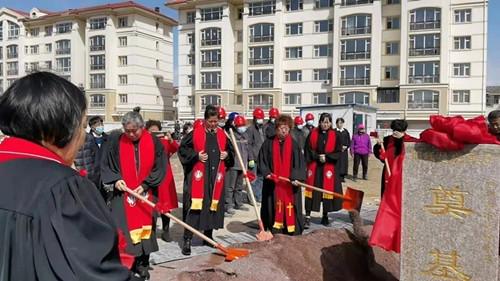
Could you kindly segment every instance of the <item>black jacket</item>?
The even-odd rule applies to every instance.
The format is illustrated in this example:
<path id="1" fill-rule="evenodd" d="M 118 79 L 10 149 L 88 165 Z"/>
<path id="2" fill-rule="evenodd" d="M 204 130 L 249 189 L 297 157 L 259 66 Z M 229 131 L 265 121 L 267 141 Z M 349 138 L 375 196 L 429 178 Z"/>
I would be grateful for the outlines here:
<path id="1" fill-rule="evenodd" d="M 87 133 L 84 146 L 79 150 L 75 159 L 75 167 L 79 170 L 85 169 L 87 172 L 87 176 L 96 186 L 99 190 L 101 188 L 100 169 L 100 164 L 103 153 L 103 149 L 104 144 L 108 139 L 108 135 L 103 132 L 103 142 L 100 147 L 96 144 L 96 139 L 92 133 Z"/>

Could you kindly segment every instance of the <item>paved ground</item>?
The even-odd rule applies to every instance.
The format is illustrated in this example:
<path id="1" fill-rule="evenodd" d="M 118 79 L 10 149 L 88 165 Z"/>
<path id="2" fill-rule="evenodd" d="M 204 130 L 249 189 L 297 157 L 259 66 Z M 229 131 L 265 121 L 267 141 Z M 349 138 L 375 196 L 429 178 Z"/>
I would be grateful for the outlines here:
<path id="1" fill-rule="evenodd" d="M 172 242 L 167 243 L 159 239 L 160 251 L 151 255 L 151 261 L 153 265 L 153 269 L 151 272 L 151 280 L 177 280 L 177 276 L 180 272 L 187 271 L 198 270 L 222 261 L 221 257 L 213 254 L 214 250 L 208 247 L 202 246 L 200 240 L 193 240 L 192 255 L 188 257 L 181 255 L 182 236 L 183 228 L 176 224 L 171 223 L 171 232 Z M 241 243 L 255 241 L 255 235 L 258 231 L 254 212 L 251 207 L 249 211 L 242 211 L 238 210 L 234 216 L 225 218 L 225 228 L 214 232 L 215 239 L 223 244 L 228 244 Z M 346 180 L 344 187 L 350 186 L 365 192 L 365 194 L 361 216 L 363 217 L 365 224 L 372 224 L 378 207 L 380 192 L 380 181 L 382 165 L 377 159 L 371 157 L 369 164 L 368 180 L 358 180 L 354 182 L 349 179 Z M 179 200 L 182 198 L 182 183 L 183 179 L 182 168 L 176 156 L 171 159 L 174 172 Z M 330 217 L 334 222 L 331 227 L 340 228 L 350 227 L 350 221 L 346 211 L 331 213 Z M 312 226 L 309 231 L 325 227 L 319 224 L 321 213 L 312 213 Z M 181 209 L 177 209 L 172 213 L 178 217 L 181 217 Z M 349 163 L 350 164 L 349 173 L 352 173 L 352 158 Z"/>

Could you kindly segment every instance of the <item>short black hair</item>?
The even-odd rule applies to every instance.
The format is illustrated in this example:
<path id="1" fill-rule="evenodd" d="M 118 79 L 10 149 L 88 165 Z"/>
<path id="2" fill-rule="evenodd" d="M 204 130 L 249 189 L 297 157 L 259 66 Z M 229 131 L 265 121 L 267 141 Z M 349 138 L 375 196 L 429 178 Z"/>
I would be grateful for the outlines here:
<path id="1" fill-rule="evenodd" d="M 331 114 L 326 112 L 325 112 L 321 114 L 319 119 L 319 123 L 323 122 L 325 119 L 329 119 L 329 120 L 331 123 L 333 119 Z"/>
<path id="2" fill-rule="evenodd" d="M 340 122 L 345 123 L 345 120 L 341 117 L 336 119 L 336 124 L 338 124 Z"/>
<path id="3" fill-rule="evenodd" d="M 205 120 L 211 118 L 209 117 L 218 116 L 218 108 L 215 106 L 210 104 L 208 105 L 207 105 L 205 109 L 204 118 Z"/>
<path id="4" fill-rule="evenodd" d="M 495 121 L 493 120 L 500 118 L 500 110 L 494 110 L 489 113 L 487 118 L 489 123 L 491 123 Z"/>
<path id="5" fill-rule="evenodd" d="M 89 126 L 91 127 L 96 124 L 98 123 L 102 123 L 103 121 L 103 119 L 99 116 L 94 116 L 90 118 L 88 122 Z"/>
<path id="6" fill-rule="evenodd" d="M 161 132 L 162 128 L 161 123 L 159 120 L 148 120 L 145 125 L 146 129 L 148 129 L 153 126 L 157 126 Z"/>
<path id="7" fill-rule="evenodd" d="M 44 141 L 60 148 L 65 147 L 73 138 L 76 132 L 81 129 L 84 116 L 86 112 L 87 106 L 85 95 L 79 88 L 67 80 L 54 74 L 47 72 L 37 72 L 21 78 L 14 82 L 5 92 L 0 98 L 0 129 L 4 134 L 25 139 L 40 144 Z"/>
<path id="8" fill-rule="evenodd" d="M 404 132 L 407 130 L 408 126 L 408 124 L 406 120 L 402 119 L 396 119 L 391 122 L 391 128 L 393 131 Z"/>
<path id="9" fill-rule="evenodd" d="M 189 129 L 193 127 L 193 124 L 190 122 L 186 122 L 183 126 L 182 131 L 185 132 Z"/>

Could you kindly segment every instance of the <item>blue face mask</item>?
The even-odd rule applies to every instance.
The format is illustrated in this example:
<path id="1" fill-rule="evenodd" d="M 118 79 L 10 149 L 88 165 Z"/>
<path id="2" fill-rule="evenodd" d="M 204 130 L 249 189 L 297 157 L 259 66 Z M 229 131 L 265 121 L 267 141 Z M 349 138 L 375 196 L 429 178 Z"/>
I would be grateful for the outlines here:
<path id="1" fill-rule="evenodd" d="M 238 133 L 242 134 L 246 132 L 247 128 L 248 127 L 242 126 L 244 127 L 238 127 L 237 129 Z"/>
<path id="2" fill-rule="evenodd" d="M 100 127 L 96 127 L 95 130 L 96 134 L 101 135 L 104 133 L 104 127 L 102 126 L 98 126 Z"/>

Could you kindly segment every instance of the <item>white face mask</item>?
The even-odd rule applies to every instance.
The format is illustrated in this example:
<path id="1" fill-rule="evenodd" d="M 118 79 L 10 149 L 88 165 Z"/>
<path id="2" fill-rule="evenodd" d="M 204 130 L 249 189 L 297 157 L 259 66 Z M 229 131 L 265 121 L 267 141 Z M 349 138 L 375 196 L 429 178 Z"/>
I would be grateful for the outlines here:
<path id="1" fill-rule="evenodd" d="M 308 123 L 306 124 L 312 126 L 314 124 L 314 120 L 309 120 L 305 123 Z"/>
<path id="2" fill-rule="evenodd" d="M 104 133 L 104 126 L 99 126 L 95 128 L 95 132 L 96 134 L 101 135 Z"/>
<path id="3" fill-rule="evenodd" d="M 302 130 L 304 126 L 305 125 L 297 125 L 297 128 L 300 130 Z"/>
<path id="4" fill-rule="evenodd" d="M 238 127 L 237 129 L 238 133 L 242 134 L 246 132 L 247 128 L 248 127 L 244 126 L 242 127 Z"/>
<path id="5" fill-rule="evenodd" d="M 220 127 L 224 127 L 225 126 L 225 122 L 218 122 L 218 126 Z"/>
<path id="6" fill-rule="evenodd" d="M 275 122 L 275 118 L 270 118 L 270 122 L 273 123 Z"/>
<path id="7" fill-rule="evenodd" d="M 402 138 L 404 135 L 405 134 L 397 131 L 393 131 L 393 132 L 392 136 L 398 139 Z"/>
<path id="8" fill-rule="evenodd" d="M 259 124 L 263 124 L 264 123 L 264 119 L 256 119 L 256 123 Z"/>

